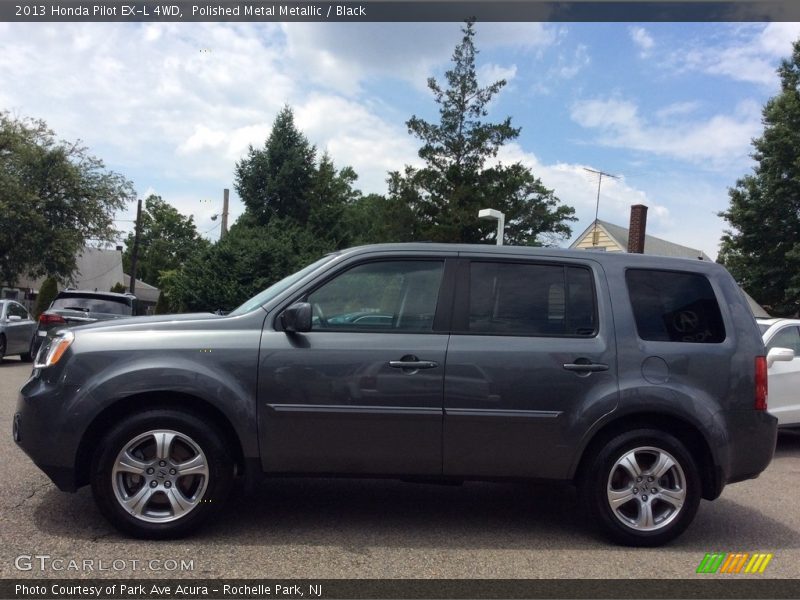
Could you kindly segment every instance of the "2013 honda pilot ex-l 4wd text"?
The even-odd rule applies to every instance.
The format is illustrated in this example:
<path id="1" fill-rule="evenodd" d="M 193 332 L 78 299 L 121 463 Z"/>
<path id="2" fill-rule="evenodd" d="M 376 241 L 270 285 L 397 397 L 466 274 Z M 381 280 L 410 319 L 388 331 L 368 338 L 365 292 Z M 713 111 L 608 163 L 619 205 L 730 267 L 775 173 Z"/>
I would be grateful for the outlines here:
<path id="1" fill-rule="evenodd" d="M 63 491 L 90 484 L 101 511 L 120 530 L 140 537 L 172 537 L 192 531 L 221 506 L 236 476 L 246 474 L 382 476 L 433 479 L 529 479 L 576 483 L 589 519 L 617 543 L 655 546 L 676 537 L 691 523 L 702 498 L 716 499 L 726 484 L 755 477 L 771 462 L 776 440 L 776 420 L 767 409 L 767 357 L 756 322 L 739 288 L 724 268 L 713 263 L 635 255 L 511 247 L 421 244 L 363 246 L 331 254 L 268 288 L 227 315 L 197 314 L 135 318 L 65 330 L 40 349 L 31 378 L 22 386 L 14 422 L 14 439 Z"/>

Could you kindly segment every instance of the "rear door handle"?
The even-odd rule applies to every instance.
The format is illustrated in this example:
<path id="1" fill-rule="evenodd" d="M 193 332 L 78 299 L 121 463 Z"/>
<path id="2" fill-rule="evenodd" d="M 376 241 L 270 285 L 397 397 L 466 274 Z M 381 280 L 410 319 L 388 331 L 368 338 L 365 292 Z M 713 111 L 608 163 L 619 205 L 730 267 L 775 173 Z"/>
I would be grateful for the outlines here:
<path id="1" fill-rule="evenodd" d="M 606 364 L 585 362 L 587 363 L 580 362 L 582 363 L 567 363 L 563 364 L 563 368 L 569 371 L 583 373 L 587 373 L 607 371 L 610 367 Z"/>

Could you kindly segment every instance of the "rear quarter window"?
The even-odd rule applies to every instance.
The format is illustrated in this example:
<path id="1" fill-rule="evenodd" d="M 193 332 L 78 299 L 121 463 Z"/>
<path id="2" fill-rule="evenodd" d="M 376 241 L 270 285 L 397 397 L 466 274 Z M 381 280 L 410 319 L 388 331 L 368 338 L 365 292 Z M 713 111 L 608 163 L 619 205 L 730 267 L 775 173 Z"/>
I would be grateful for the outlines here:
<path id="1" fill-rule="evenodd" d="M 718 302 L 710 283 L 705 276 L 696 273 L 637 269 L 631 269 L 626 272 L 626 281 L 639 337 L 644 340 L 674 342 L 703 343 L 720 343 L 725 340 L 726 334 Z"/>

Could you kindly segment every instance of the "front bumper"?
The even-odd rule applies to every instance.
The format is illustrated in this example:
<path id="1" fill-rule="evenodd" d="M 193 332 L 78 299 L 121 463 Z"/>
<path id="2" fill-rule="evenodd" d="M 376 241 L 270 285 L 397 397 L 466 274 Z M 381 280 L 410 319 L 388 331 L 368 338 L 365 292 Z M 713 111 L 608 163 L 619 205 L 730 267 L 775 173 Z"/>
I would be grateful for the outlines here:
<path id="1" fill-rule="evenodd" d="M 55 484 L 62 491 L 75 491 L 78 487 L 76 467 L 76 459 L 81 433 L 69 424 L 67 407 L 71 404 L 70 400 L 78 391 L 78 386 L 54 385 L 47 381 L 39 373 L 35 372 L 20 390 L 13 422 L 13 431 L 14 441 Z"/>

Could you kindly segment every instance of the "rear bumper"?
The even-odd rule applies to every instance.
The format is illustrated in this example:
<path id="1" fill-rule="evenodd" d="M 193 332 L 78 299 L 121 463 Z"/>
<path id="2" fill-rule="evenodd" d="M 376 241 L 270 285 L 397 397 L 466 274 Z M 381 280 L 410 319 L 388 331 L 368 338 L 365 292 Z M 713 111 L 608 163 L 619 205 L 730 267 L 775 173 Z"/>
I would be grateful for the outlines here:
<path id="1" fill-rule="evenodd" d="M 734 483 L 756 477 L 767 468 L 773 457 L 776 445 L 778 419 L 766 411 L 746 410 L 740 411 L 725 411 L 724 416 L 729 434 L 728 454 L 729 458 L 728 464 L 725 470 L 725 483 Z"/>

